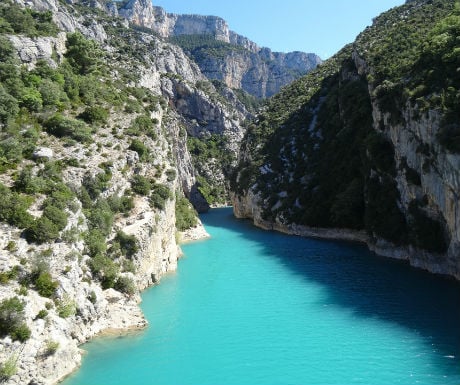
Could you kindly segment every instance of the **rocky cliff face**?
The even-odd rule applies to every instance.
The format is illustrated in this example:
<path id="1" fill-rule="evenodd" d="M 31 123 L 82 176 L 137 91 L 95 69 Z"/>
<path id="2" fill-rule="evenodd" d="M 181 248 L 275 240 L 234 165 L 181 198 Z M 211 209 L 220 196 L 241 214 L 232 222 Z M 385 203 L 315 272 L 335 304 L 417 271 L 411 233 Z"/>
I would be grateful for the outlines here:
<path id="1" fill-rule="evenodd" d="M 134 24 L 151 29 L 166 38 L 185 36 L 193 37 L 200 36 L 207 36 L 227 45 L 222 46 L 218 55 L 214 52 L 201 50 L 199 56 L 183 45 L 184 50 L 197 62 L 203 74 L 209 78 L 222 81 L 230 88 L 241 89 L 259 98 L 269 97 L 278 92 L 280 88 L 288 84 L 300 76 L 305 74 L 321 63 L 321 59 L 315 54 L 299 52 L 283 53 L 273 52 L 267 48 L 259 48 L 257 44 L 242 36 L 230 30 L 227 24 L 223 19 L 213 16 L 187 15 L 180 15 L 168 13 L 160 7 L 154 7 L 149 1 L 139 0 L 131 0 L 124 3 L 118 13 Z M 177 43 L 184 40 L 176 40 Z M 200 47 L 195 46 L 194 50 Z"/>
<path id="2" fill-rule="evenodd" d="M 124 19 L 117 18 L 118 10 L 108 2 L 90 1 L 73 1 L 66 4 L 52 0 L 34 0 L 26 3 L 18 0 L 18 4 L 40 11 L 50 11 L 59 31 L 53 36 L 30 36 L 12 33 L 2 34 L 13 47 L 11 62 L 19 68 L 23 63 L 31 73 L 40 73 L 28 87 L 40 102 L 26 107 L 29 121 L 20 135 L 32 126 L 40 130 L 27 158 L 12 158 L 6 144 L 18 142 L 2 131 L 0 155 L 2 165 L 1 188 L 14 196 L 25 195 L 31 206 L 26 209 L 33 222 L 44 217 L 45 204 L 53 193 L 46 190 L 34 193 L 32 187 L 17 193 L 15 180 L 24 169 L 30 172 L 28 181 L 43 180 L 42 175 L 50 167 L 59 167 L 59 185 L 73 198 L 56 211 L 67 218 L 65 226 L 53 240 L 30 241 L 24 230 L 2 214 L 0 234 L 0 303 L 15 297 L 25 305 L 20 317 L 30 332 L 23 340 L 5 333 L 0 337 L 0 375 L 6 384 L 54 384 L 77 367 L 81 359 L 79 345 L 100 333 L 144 327 L 147 323 L 138 307 L 139 291 L 159 281 L 163 274 L 175 270 L 181 251 L 176 242 L 176 200 L 185 194 L 200 211 L 209 208 L 198 187 L 195 168 L 186 144 L 190 135 L 206 138 L 213 134 L 226 137 L 227 152 L 236 152 L 243 133 L 241 126 L 248 113 L 233 91 L 225 87 L 217 89 L 179 47 L 169 44 L 154 34 L 130 29 Z M 54 115 L 74 128 L 59 134 L 43 126 Z M 69 58 L 69 35 L 87 47 L 73 62 Z M 78 71 L 75 63 L 92 49 L 99 53 L 88 58 L 97 69 L 93 72 L 82 66 Z M 51 292 L 40 292 L 36 271 L 46 273 Z M 2 83 L 0 89 L 12 106 L 11 114 L 19 113 L 14 103 L 27 103 L 5 93 Z M 100 219 L 107 232 L 102 236 L 94 223 Z M 45 88 L 39 84 L 46 84 L 54 90 L 47 103 Z M 3 113 L 1 127 L 11 123 Z M 223 184 L 222 169 L 214 169 Z M 89 115 L 88 111 L 99 111 L 102 116 Z M 83 136 L 75 136 L 77 127 Z M 102 64 L 97 57 L 104 57 Z"/>
<path id="3" fill-rule="evenodd" d="M 407 260 L 414 266 L 460 279 L 459 224 L 460 159 L 458 141 L 458 97 L 459 81 L 455 64 L 441 60 L 459 48 L 452 31 L 458 27 L 458 13 L 449 1 L 412 1 L 377 18 L 372 26 L 362 33 L 354 44 L 346 47 L 320 68 L 289 87 L 274 98 L 266 113 L 262 113 L 250 127 L 243 143 L 238 175 L 233 185 L 233 200 L 235 216 L 252 218 L 258 226 L 304 235 L 354 239 L 366 242 L 371 249 L 382 255 Z M 413 22 L 404 35 L 411 32 L 410 49 L 402 43 L 401 27 Z M 434 15 L 432 24 L 420 23 L 426 14 Z M 446 93 L 450 95 L 440 103 L 439 97 Z M 376 43 L 385 38 L 384 49 Z M 440 34 L 446 39 L 438 46 Z"/>

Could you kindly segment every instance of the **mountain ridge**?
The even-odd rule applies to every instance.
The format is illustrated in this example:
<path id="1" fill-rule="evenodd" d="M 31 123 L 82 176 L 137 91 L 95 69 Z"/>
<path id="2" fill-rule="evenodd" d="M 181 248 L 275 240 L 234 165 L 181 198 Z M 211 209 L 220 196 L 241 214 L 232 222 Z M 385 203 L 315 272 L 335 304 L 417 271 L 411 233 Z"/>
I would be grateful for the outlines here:
<path id="1" fill-rule="evenodd" d="M 129 0 L 119 4 L 118 14 L 138 26 L 151 29 L 164 38 L 170 38 L 174 43 L 179 43 L 197 63 L 204 74 L 209 78 L 221 81 L 231 88 L 240 88 L 259 98 L 271 97 L 282 87 L 316 67 L 322 60 L 315 54 L 297 51 L 288 53 L 273 52 L 268 48 L 259 46 L 249 39 L 230 30 L 225 20 L 216 16 L 186 15 L 167 13 L 163 8 L 155 6 L 148 0 Z M 206 36 L 228 45 L 229 50 L 222 50 L 226 46 L 221 44 L 219 54 L 215 55 L 207 49 L 207 44 L 201 46 L 205 55 L 198 60 L 196 55 L 191 54 L 180 44 L 182 36 L 199 36 Z M 234 50 L 231 46 L 244 48 L 242 50 Z"/>

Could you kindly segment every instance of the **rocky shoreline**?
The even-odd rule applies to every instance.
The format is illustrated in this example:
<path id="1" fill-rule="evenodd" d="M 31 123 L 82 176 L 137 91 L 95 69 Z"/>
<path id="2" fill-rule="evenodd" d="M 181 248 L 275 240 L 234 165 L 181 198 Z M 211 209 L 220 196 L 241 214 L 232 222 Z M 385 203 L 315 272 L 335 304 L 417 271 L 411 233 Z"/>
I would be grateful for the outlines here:
<path id="1" fill-rule="evenodd" d="M 233 206 L 233 210 L 235 217 L 243 219 L 244 218 L 252 220 L 254 225 L 265 230 L 277 231 L 286 234 L 306 237 L 354 242 L 366 244 L 369 250 L 380 256 L 395 259 L 407 261 L 411 266 L 425 270 L 431 273 L 455 278 L 460 281 L 460 272 L 456 271 L 455 262 L 451 265 L 447 265 L 440 259 L 438 254 L 418 249 L 412 246 L 398 246 L 382 239 L 374 239 L 369 236 L 366 231 L 360 230 L 325 228 L 317 228 L 294 224 L 284 224 L 277 221 L 273 223 L 262 219 L 260 209 L 257 203 L 258 198 L 250 190 L 245 196 L 232 196 Z"/>
<path id="2" fill-rule="evenodd" d="M 112 306 L 112 308 L 106 313 L 111 314 L 110 320 L 107 321 L 106 326 L 82 343 L 88 342 L 90 339 L 99 337 L 128 335 L 144 329 L 148 326 L 148 322 L 140 308 L 141 298 L 139 294 L 124 300 L 120 298 L 120 293 L 112 289 L 107 289 L 105 294 Z M 210 237 L 200 220 L 197 225 L 192 228 L 180 233 L 180 244 L 205 239 Z M 81 365 L 81 358 L 87 351 L 78 347 L 78 359 L 72 369 L 56 380 L 49 384 L 53 385 L 61 383 L 73 373 L 79 369 Z M 179 248 L 179 253 L 178 257 L 183 254 Z M 152 286 L 147 286 L 146 289 Z M 117 298 L 111 297 L 116 296 Z"/>

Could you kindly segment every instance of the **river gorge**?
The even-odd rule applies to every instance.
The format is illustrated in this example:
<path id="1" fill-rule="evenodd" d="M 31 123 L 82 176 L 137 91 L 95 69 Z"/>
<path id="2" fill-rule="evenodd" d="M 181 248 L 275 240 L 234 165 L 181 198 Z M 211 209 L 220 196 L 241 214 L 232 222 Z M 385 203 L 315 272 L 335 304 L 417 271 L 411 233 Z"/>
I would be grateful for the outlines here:
<path id="1" fill-rule="evenodd" d="M 142 308 L 150 324 L 146 330 L 120 337 L 101 337 L 82 347 L 88 352 L 79 371 L 65 381 L 63 385 L 174 384 L 390 384 L 458 384 L 460 380 L 460 308 L 460 283 L 416 269 L 403 262 L 376 256 L 360 244 L 309 239 L 260 230 L 252 226 L 249 221 L 235 219 L 230 208 L 212 210 L 201 218 L 212 238 L 183 245 L 185 256 L 179 263 L 178 271 L 164 277 L 159 285 L 144 292 Z"/>

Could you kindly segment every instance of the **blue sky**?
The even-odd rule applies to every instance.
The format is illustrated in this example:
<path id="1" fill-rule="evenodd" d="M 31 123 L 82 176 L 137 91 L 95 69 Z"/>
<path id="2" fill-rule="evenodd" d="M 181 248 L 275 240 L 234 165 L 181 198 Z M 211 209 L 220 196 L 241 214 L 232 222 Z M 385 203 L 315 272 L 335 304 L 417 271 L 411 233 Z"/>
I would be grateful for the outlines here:
<path id="1" fill-rule="evenodd" d="M 282 52 L 297 51 L 313 52 L 324 58 L 329 57 L 346 44 L 352 42 L 355 38 L 366 26 L 371 25 L 373 17 L 395 6 L 402 5 L 405 0 L 285 0 L 279 1 L 269 0 L 153 0 L 154 5 L 163 7 L 167 12 L 195 14 L 220 16 L 227 21 L 231 30 L 249 38 L 261 46 L 269 47 L 273 50 Z"/>

